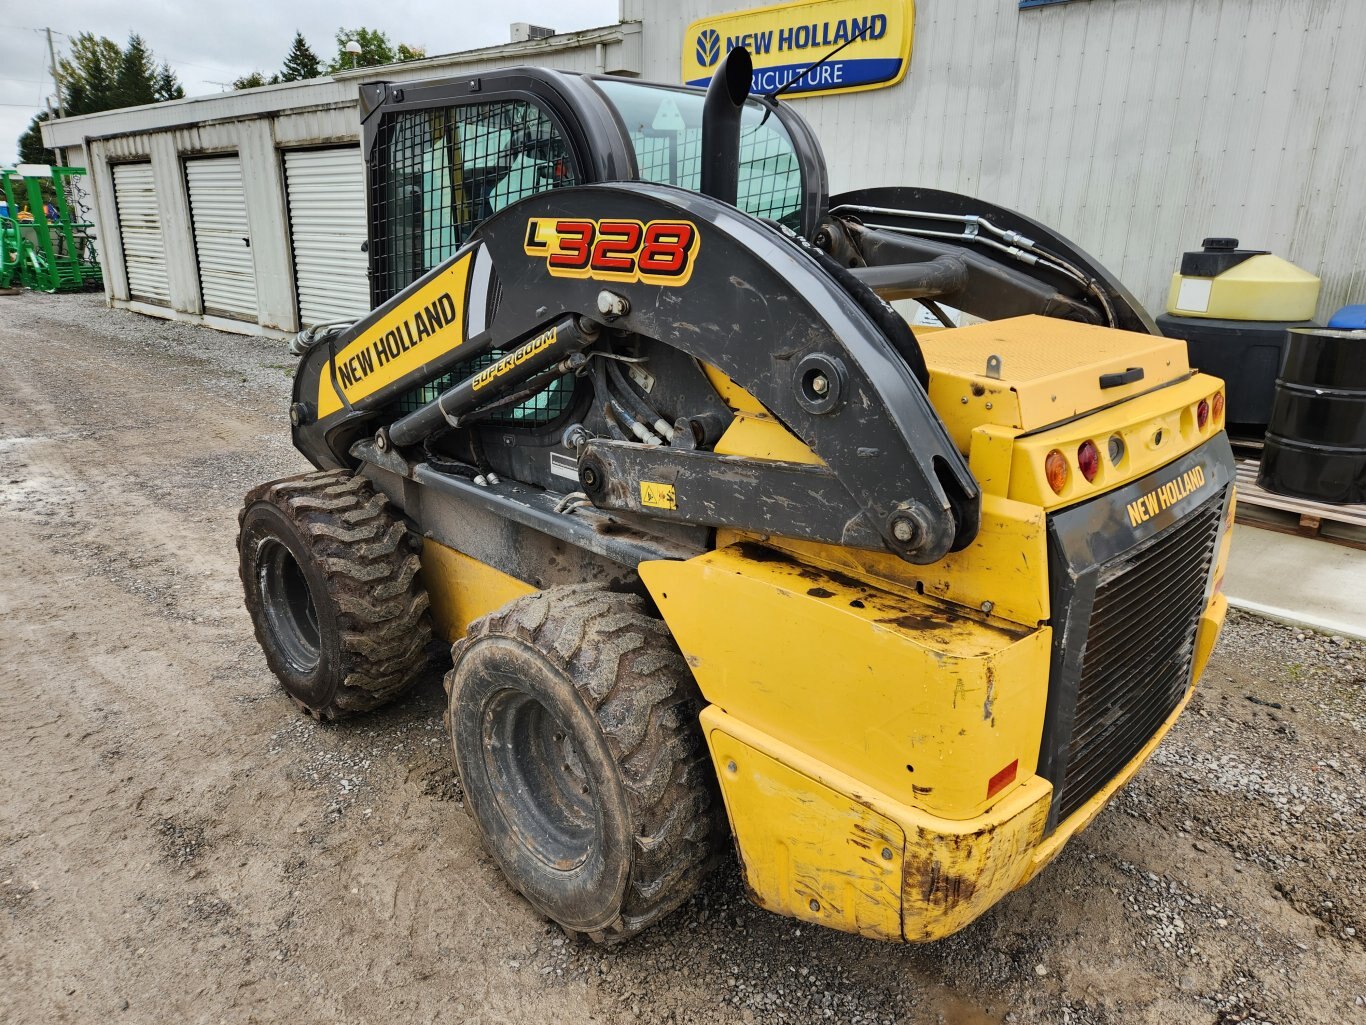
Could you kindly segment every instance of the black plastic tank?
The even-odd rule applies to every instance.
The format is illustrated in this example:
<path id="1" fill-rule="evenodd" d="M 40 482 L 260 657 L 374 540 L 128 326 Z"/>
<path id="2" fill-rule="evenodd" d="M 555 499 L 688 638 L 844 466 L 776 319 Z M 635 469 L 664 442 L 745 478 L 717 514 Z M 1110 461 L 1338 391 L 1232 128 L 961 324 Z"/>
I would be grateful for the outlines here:
<path id="1" fill-rule="evenodd" d="M 1267 491 L 1334 504 L 1366 503 L 1366 331 L 1344 331 L 1318 328 L 1289 330 L 1279 374 L 1257 482 Z"/>
<path id="2" fill-rule="evenodd" d="M 1182 317 L 1163 313 L 1155 320 L 1164 337 L 1186 340 L 1191 366 L 1225 380 L 1227 403 L 1225 418 L 1234 434 L 1258 437 L 1269 425 L 1278 370 L 1284 360 L 1287 328 L 1319 326 L 1312 321 L 1294 323 L 1245 321 Z"/>

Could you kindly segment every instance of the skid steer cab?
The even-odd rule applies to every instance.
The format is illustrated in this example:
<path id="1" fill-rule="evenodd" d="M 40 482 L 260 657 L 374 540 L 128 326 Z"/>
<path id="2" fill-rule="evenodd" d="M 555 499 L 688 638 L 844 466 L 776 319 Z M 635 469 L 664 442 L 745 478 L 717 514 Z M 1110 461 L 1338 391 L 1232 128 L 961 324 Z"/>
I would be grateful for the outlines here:
<path id="1" fill-rule="evenodd" d="M 290 413 L 294 442 L 318 471 L 261 485 L 247 495 L 238 538 L 246 602 L 269 664 L 298 708 L 324 721 L 370 709 L 444 669 L 449 735 L 466 808 L 491 855 L 530 904 L 568 930 L 608 944 L 633 936 L 687 899 L 732 844 L 754 901 L 785 916 L 885 940 L 923 941 L 960 930 L 1042 869 L 1144 763 L 1182 710 L 1218 636 L 1234 485 L 1221 382 L 1190 369 L 1184 343 L 1162 339 L 1126 290 L 1072 242 L 1021 215 L 966 196 L 904 186 L 830 196 L 818 141 L 791 107 L 749 93 L 749 55 L 732 50 L 707 91 L 528 68 L 448 81 L 364 87 L 372 314 L 303 336 Z M 891 302 L 915 298 L 947 325 L 913 332 Z"/>

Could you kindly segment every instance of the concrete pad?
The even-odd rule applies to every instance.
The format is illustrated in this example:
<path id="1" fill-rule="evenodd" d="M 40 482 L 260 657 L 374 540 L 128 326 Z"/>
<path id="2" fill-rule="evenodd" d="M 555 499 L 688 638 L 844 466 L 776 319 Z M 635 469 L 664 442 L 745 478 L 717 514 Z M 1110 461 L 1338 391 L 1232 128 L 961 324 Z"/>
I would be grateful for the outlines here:
<path id="1" fill-rule="evenodd" d="M 1328 542 L 1236 523 L 1223 589 L 1233 607 L 1282 622 L 1345 637 L 1366 640 L 1366 551 Z"/>

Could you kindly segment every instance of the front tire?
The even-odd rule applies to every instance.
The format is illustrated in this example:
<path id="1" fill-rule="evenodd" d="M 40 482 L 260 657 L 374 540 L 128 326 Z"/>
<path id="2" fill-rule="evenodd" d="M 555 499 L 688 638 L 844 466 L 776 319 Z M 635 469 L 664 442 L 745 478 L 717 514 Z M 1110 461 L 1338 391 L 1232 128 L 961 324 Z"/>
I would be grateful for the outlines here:
<path id="1" fill-rule="evenodd" d="M 327 721 L 375 707 L 395 697 L 418 679 L 429 664 L 428 649 L 432 636 L 427 594 L 418 579 L 420 541 L 366 478 L 341 470 L 310 473 L 262 485 L 249 492 L 239 517 L 239 569 L 248 610 L 267 662 L 292 700 L 308 715 Z"/>
<path id="2" fill-rule="evenodd" d="M 692 896 L 712 866 L 725 833 L 709 759 L 697 719 L 700 699 L 688 668 L 663 622 L 647 613 L 643 599 L 588 585 L 553 588 L 522 598 L 475 622 L 453 650 L 454 666 L 446 678 L 449 701 L 447 721 L 467 807 L 486 846 L 510 881 L 537 909 L 573 934 L 584 934 L 599 943 L 619 943 L 649 926 Z"/>

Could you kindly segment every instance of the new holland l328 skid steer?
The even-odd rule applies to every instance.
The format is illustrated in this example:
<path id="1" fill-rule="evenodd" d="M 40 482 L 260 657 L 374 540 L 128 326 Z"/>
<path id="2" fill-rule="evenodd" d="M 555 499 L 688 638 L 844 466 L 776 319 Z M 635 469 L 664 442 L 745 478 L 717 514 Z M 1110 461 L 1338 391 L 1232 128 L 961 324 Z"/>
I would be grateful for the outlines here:
<path id="1" fill-rule="evenodd" d="M 435 640 L 453 642 L 447 721 L 466 805 L 486 846 L 518 891 L 564 929 L 607 943 L 629 938 L 683 902 L 732 839 L 752 899 L 780 914 L 885 940 L 932 940 L 962 928 L 1037 873 L 1143 764 L 1183 708 L 1226 615 L 1220 588 L 1234 497 L 1221 382 L 1189 368 L 1184 342 L 1162 339 L 1128 292 L 1074 244 L 1019 214 L 957 194 L 901 186 L 830 196 L 818 141 L 790 106 L 749 94 L 749 56 L 732 50 L 707 91 L 526 68 L 455 80 L 363 87 L 373 313 L 356 323 L 304 333 L 291 410 L 294 443 L 319 470 L 254 488 L 241 515 L 240 559 L 247 604 L 270 665 L 298 706 L 324 720 L 375 707 L 428 671 Z M 964 310 L 980 323 L 913 332 L 889 303 L 904 298 Z"/>

